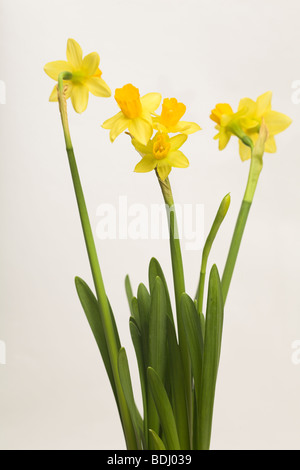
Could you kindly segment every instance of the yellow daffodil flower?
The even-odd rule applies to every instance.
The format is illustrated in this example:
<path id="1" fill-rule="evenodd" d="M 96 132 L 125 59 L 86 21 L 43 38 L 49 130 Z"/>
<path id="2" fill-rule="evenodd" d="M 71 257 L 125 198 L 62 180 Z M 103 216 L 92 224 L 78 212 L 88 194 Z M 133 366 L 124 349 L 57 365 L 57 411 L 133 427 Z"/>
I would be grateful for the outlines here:
<path id="1" fill-rule="evenodd" d="M 243 130 L 244 125 L 253 125 L 252 121 L 248 122 L 247 117 L 247 108 L 243 108 L 238 111 L 240 112 L 234 113 L 234 112 L 229 104 L 224 103 L 222 104 L 218 104 L 212 112 L 210 118 L 217 124 L 216 129 L 218 130 L 218 134 L 214 138 L 215 140 L 219 139 L 219 149 L 221 150 L 225 149 L 229 142 L 232 135 L 235 135 L 241 139 L 248 139 L 246 135 Z M 248 144 L 251 144 L 250 140 Z"/>
<path id="2" fill-rule="evenodd" d="M 186 106 L 182 103 L 178 102 L 176 98 L 166 98 L 163 102 L 162 107 L 162 111 L 160 116 L 156 116 L 153 120 L 153 127 L 157 130 L 167 133 L 180 133 L 188 135 L 201 130 L 200 126 L 194 122 L 180 121 L 186 111 Z"/>
<path id="3" fill-rule="evenodd" d="M 163 182 L 168 176 L 171 171 L 172 167 L 183 168 L 187 168 L 189 165 L 189 161 L 179 149 L 187 139 L 187 136 L 183 134 L 179 134 L 171 138 L 165 133 L 158 132 L 148 143 L 146 146 L 142 144 L 133 138 L 132 142 L 135 148 L 140 154 L 142 156 L 142 160 L 137 164 L 134 171 L 142 173 L 149 172 L 155 169 Z"/>
<path id="4" fill-rule="evenodd" d="M 118 114 L 107 120 L 103 123 L 102 128 L 110 130 L 110 138 L 112 142 L 124 131 L 128 129 L 129 133 L 139 142 L 146 146 L 151 137 L 153 132 L 152 119 L 152 115 L 159 106 L 161 101 L 161 95 L 158 93 L 149 93 L 142 97 L 141 97 L 138 89 L 131 84 L 127 84 L 121 88 L 115 90 L 115 98 L 121 110 Z"/>
<path id="5" fill-rule="evenodd" d="M 60 60 L 45 64 L 44 70 L 49 77 L 57 81 L 60 73 L 69 71 L 72 75 L 72 79 L 64 81 L 66 99 L 71 98 L 72 103 L 74 108 L 77 113 L 82 113 L 87 108 L 89 96 L 89 92 L 96 96 L 103 97 L 107 97 L 111 96 L 111 92 L 107 84 L 101 77 L 102 73 L 99 68 L 100 58 L 98 53 L 94 52 L 89 54 L 83 58 L 82 50 L 79 44 L 73 39 L 69 39 L 67 43 L 67 52 L 66 50 L 67 61 Z M 57 86 L 55 86 L 50 96 L 49 101 L 57 101 Z"/>
<path id="6" fill-rule="evenodd" d="M 265 144 L 265 152 L 270 153 L 275 153 L 277 149 L 274 135 L 275 136 L 289 127 L 292 121 L 289 117 L 281 113 L 272 110 L 272 92 L 268 92 L 258 97 L 256 102 L 248 98 L 242 99 L 239 105 L 239 110 L 247 109 L 247 121 L 244 125 L 245 133 L 250 137 L 254 144 L 257 142 L 263 119 L 268 131 L 268 138 Z M 240 156 L 243 161 L 247 160 L 251 158 L 251 150 L 240 141 Z"/>

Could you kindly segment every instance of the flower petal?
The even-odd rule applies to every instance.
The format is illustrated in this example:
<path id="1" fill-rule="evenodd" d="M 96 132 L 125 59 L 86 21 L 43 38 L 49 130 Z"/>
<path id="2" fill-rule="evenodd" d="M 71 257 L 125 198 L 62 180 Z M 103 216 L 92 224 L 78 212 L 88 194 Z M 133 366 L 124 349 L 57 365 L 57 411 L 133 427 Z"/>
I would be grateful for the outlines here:
<path id="1" fill-rule="evenodd" d="M 77 85 L 72 87 L 71 97 L 72 103 L 74 108 L 77 113 L 81 113 L 85 111 L 87 107 L 88 103 L 89 95 L 89 91 L 87 87 L 83 85 Z"/>
<path id="2" fill-rule="evenodd" d="M 162 97 L 161 94 L 157 93 L 149 93 L 140 98 L 142 105 L 143 109 L 144 109 L 149 112 L 152 113 L 158 108 L 161 102 Z"/>
<path id="3" fill-rule="evenodd" d="M 61 61 L 63 60 L 59 61 L 55 61 L 47 63 L 44 67 L 44 70 L 47 75 L 51 78 L 57 81 L 60 73 L 66 71 L 71 72 L 73 71 L 73 67 L 66 61 Z"/>
<path id="4" fill-rule="evenodd" d="M 72 91 L 72 87 L 73 89 L 72 83 L 68 81 L 69 82 L 64 82 L 65 97 L 66 99 L 70 98 Z M 49 98 L 49 101 L 52 102 L 57 102 L 58 100 L 57 85 L 55 85 Z"/>
<path id="5" fill-rule="evenodd" d="M 269 91 L 262 95 L 258 97 L 256 104 L 257 104 L 257 110 L 256 112 L 259 117 L 263 116 L 265 112 L 271 111 L 272 94 L 273 93 Z"/>
<path id="6" fill-rule="evenodd" d="M 49 100 L 51 102 L 57 102 L 58 100 L 58 94 L 57 85 L 55 85 L 50 95 Z"/>
<path id="7" fill-rule="evenodd" d="M 156 166 L 158 161 L 153 158 L 149 157 L 144 157 L 136 166 L 134 170 L 136 172 L 144 173 L 152 171 Z"/>
<path id="8" fill-rule="evenodd" d="M 133 147 L 134 146 L 136 151 L 143 157 L 150 156 L 153 158 L 153 151 L 152 153 L 153 147 L 153 142 L 151 141 L 148 142 L 147 146 L 142 144 L 139 142 L 134 138 L 132 140 Z"/>
<path id="9" fill-rule="evenodd" d="M 171 147 L 170 146 L 170 150 L 177 150 L 184 144 L 187 139 L 187 135 L 183 134 L 179 134 L 175 136 L 171 138 L 170 138 L 169 142 Z"/>
<path id="10" fill-rule="evenodd" d="M 277 149 L 277 147 L 275 139 L 272 135 L 271 138 L 270 136 L 266 142 L 265 147 L 265 152 L 270 153 L 276 153 Z"/>
<path id="11" fill-rule="evenodd" d="M 170 129 L 169 128 L 169 132 L 174 133 L 179 132 L 186 135 L 189 135 L 198 131 L 201 130 L 201 127 L 197 124 L 193 122 L 181 121 L 179 121 L 175 127 Z"/>
<path id="12" fill-rule="evenodd" d="M 90 92 L 94 95 L 100 97 L 110 97 L 111 95 L 111 91 L 110 89 L 106 83 L 102 78 L 92 77 L 87 79 L 86 80 L 85 82 L 88 87 Z"/>
<path id="13" fill-rule="evenodd" d="M 100 58 L 98 53 L 94 52 L 91 53 L 85 56 L 82 62 L 82 67 L 84 70 L 87 76 L 91 76 L 95 74 L 98 69 L 100 62 Z"/>
<path id="14" fill-rule="evenodd" d="M 287 116 L 281 113 L 274 111 L 270 111 L 266 113 L 265 112 L 264 118 L 270 135 L 276 135 L 281 132 L 288 128 L 292 122 L 292 120 Z"/>
<path id="15" fill-rule="evenodd" d="M 189 162 L 187 158 L 185 156 L 180 150 L 175 150 L 177 151 L 171 151 L 168 155 L 168 161 L 172 167 L 182 168 L 186 168 L 189 166 Z"/>
<path id="16" fill-rule="evenodd" d="M 72 66 L 73 65 L 75 69 L 79 69 L 82 65 L 82 54 L 83 56 L 82 50 L 79 44 L 73 39 L 68 39 L 67 45 L 67 49 L 66 53 L 68 62 L 70 62 Z"/>
<path id="17" fill-rule="evenodd" d="M 157 169 L 158 174 L 161 180 L 164 181 L 168 176 L 172 169 L 172 167 L 171 166 L 164 163 L 158 162 Z"/>
<path id="18" fill-rule="evenodd" d="M 223 128 L 220 129 L 219 138 L 219 150 L 221 151 L 225 149 L 229 142 L 231 137 L 231 133 L 227 131 Z"/>
<path id="19" fill-rule="evenodd" d="M 108 119 L 102 124 L 102 128 L 107 129 L 111 129 L 112 127 L 115 123 L 120 117 L 124 117 L 124 115 L 121 111 L 112 117 Z"/>
<path id="20" fill-rule="evenodd" d="M 110 134 L 110 138 L 111 142 L 115 142 L 114 141 L 122 132 L 128 128 L 128 123 L 129 125 L 130 120 L 123 115 L 123 113 L 120 113 L 121 115 L 113 124 L 111 128 Z"/>
<path id="21" fill-rule="evenodd" d="M 143 119 L 139 118 L 134 118 L 136 119 L 131 119 L 129 120 L 128 129 L 131 135 L 134 137 L 140 142 L 145 145 L 148 143 L 152 135 L 153 130 L 152 126 L 148 122 Z"/>
<path id="22" fill-rule="evenodd" d="M 243 142 L 239 140 L 240 157 L 242 161 L 245 161 L 251 159 L 251 151 L 250 147 L 249 147 L 242 143 Z"/>

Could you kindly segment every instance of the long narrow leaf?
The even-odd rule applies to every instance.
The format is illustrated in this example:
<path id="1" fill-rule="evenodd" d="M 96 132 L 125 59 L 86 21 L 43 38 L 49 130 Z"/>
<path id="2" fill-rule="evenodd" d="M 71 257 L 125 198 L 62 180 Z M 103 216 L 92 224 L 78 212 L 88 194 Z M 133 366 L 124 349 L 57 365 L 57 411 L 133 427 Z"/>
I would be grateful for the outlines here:
<path id="1" fill-rule="evenodd" d="M 221 284 L 217 267 L 214 265 L 211 270 L 209 282 L 207 307 L 206 316 L 206 324 L 203 359 L 203 367 L 201 389 L 199 413 L 199 450 L 209 450 L 211 435 L 214 402 L 216 385 L 220 356 L 223 324 L 223 315 L 224 309 Z"/>
<path id="2" fill-rule="evenodd" d="M 163 384 L 159 376 L 155 371 L 155 370 L 149 367 L 147 372 L 150 388 L 156 407 L 159 417 L 163 432 L 165 437 L 167 449 L 170 450 L 180 450 L 180 445 L 175 420 L 170 402 Z"/>
<path id="3" fill-rule="evenodd" d="M 99 312 L 100 307 L 98 301 L 89 287 L 81 278 L 77 277 L 76 276 L 75 281 L 76 289 L 82 306 L 95 339 L 102 357 L 112 388 L 117 402 L 117 397 L 114 379 L 107 346 L 105 335 L 103 327 L 101 320 L 100 311 Z"/>
<path id="4" fill-rule="evenodd" d="M 149 278 L 149 282 L 150 292 L 152 295 L 155 284 L 156 278 L 158 277 L 162 280 L 165 290 L 167 306 L 167 314 L 171 320 L 174 325 L 174 320 L 173 316 L 172 309 L 169 292 L 166 280 L 162 269 L 157 259 L 153 258 L 152 258 L 149 265 L 149 272 L 148 274 Z"/>
<path id="5" fill-rule="evenodd" d="M 151 437 L 152 445 L 153 449 L 156 450 L 166 450 L 166 448 L 163 442 L 157 434 L 151 429 L 149 429 L 149 433 Z"/>
<path id="6" fill-rule="evenodd" d="M 129 411 L 136 437 L 137 447 L 141 450 L 142 446 L 141 444 L 143 440 L 141 421 L 135 402 L 134 397 L 130 375 L 128 361 L 125 349 L 121 348 L 119 352 L 118 361 L 119 374 L 121 383 L 125 398 Z"/>

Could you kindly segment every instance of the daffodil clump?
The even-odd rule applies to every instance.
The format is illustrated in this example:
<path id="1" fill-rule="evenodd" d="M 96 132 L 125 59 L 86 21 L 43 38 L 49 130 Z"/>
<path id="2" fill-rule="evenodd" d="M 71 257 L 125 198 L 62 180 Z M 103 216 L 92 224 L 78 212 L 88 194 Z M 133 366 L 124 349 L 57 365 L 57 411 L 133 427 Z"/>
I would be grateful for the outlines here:
<path id="1" fill-rule="evenodd" d="M 134 169 L 137 174 L 155 171 L 166 204 L 169 226 L 171 259 L 173 279 L 174 310 L 167 281 L 159 262 L 152 257 L 149 267 L 149 286 L 140 283 L 135 294 L 128 276 L 124 282 L 130 310 L 129 325 L 140 377 L 143 411 L 139 411 L 133 391 L 127 354 L 121 343 L 115 318 L 104 284 L 70 135 L 66 101 L 69 97 L 76 112 L 81 113 L 87 108 L 89 93 L 99 97 L 108 97 L 112 94 L 99 69 L 100 57 L 95 51 L 83 57 L 82 49 L 75 40 L 69 39 L 67 45 L 67 60 L 48 63 L 43 70 L 57 82 L 50 96 L 50 101 L 58 101 L 71 173 L 94 284 L 94 293 L 83 280 L 77 277 L 75 282 L 78 295 L 102 357 L 117 405 L 128 450 L 206 450 L 210 448 L 215 393 L 220 359 L 224 318 L 224 308 L 242 238 L 260 174 L 262 170 L 264 152 L 276 153 L 275 137 L 291 124 L 291 118 L 272 109 L 272 92 L 267 92 L 254 101 L 249 98 L 243 98 L 235 112 L 229 104 L 217 104 L 211 114 L 211 119 L 215 122 L 220 151 L 226 148 L 232 136 L 239 138 L 240 156 L 243 161 L 250 159 L 249 176 L 222 277 L 216 265 L 211 267 L 207 289 L 206 306 L 204 294 L 207 281 L 206 274 L 211 248 L 229 208 L 231 195 L 226 195 L 221 202 L 202 251 L 200 273 L 196 295 L 188 294 L 179 238 L 177 232 L 175 207 L 169 177 L 172 168 L 188 168 L 189 162 L 181 149 L 189 135 L 201 130 L 197 123 L 183 120 L 187 107 L 175 98 L 164 98 L 158 93 L 149 93 L 141 96 L 138 88 L 131 84 L 116 89 L 114 97 L 119 109 L 115 115 L 103 123 L 102 128 L 109 130 L 111 143 L 123 132 L 130 136 L 133 147 L 141 157 Z"/>

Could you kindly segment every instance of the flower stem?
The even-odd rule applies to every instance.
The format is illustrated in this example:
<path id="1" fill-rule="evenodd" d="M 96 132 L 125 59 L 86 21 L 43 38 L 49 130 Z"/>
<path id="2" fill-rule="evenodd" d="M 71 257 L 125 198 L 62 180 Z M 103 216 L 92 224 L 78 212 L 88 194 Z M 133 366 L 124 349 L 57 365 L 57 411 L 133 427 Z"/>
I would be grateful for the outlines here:
<path id="1" fill-rule="evenodd" d="M 59 75 L 58 84 L 58 96 L 61 116 L 66 145 L 66 149 L 68 157 L 79 213 L 83 232 L 87 251 L 94 283 L 98 301 L 101 307 L 100 312 L 104 330 L 115 382 L 120 411 L 127 447 L 128 449 L 133 450 L 137 449 L 137 445 L 134 430 L 120 381 L 118 367 L 118 349 L 112 320 L 108 302 L 102 277 L 94 240 L 84 196 L 76 162 L 69 130 L 66 101 L 64 96 L 63 79 L 69 79 L 70 73 L 63 73 Z"/>
<path id="2" fill-rule="evenodd" d="M 158 181 L 160 185 L 166 206 L 170 233 L 170 246 L 172 265 L 174 287 L 177 318 L 178 336 L 181 357 L 182 357 L 183 370 L 185 378 L 186 404 L 182 404 L 182 406 L 186 406 L 187 412 L 187 424 L 190 431 L 190 442 L 192 442 L 193 417 L 193 400 L 192 385 L 191 364 L 184 326 L 181 313 L 181 298 L 185 291 L 185 284 L 182 258 L 175 207 L 175 206 L 170 183 L 168 177 L 166 180 L 162 181 L 157 174 Z"/>
<path id="3" fill-rule="evenodd" d="M 265 148 L 265 143 L 268 137 L 268 131 L 264 122 L 263 121 L 258 140 L 255 146 L 251 148 L 251 162 L 247 184 L 244 196 L 236 224 L 227 259 L 222 278 L 222 284 L 223 300 L 225 304 L 237 258 L 243 235 L 248 218 L 258 181 L 263 165 L 263 156 Z"/>

